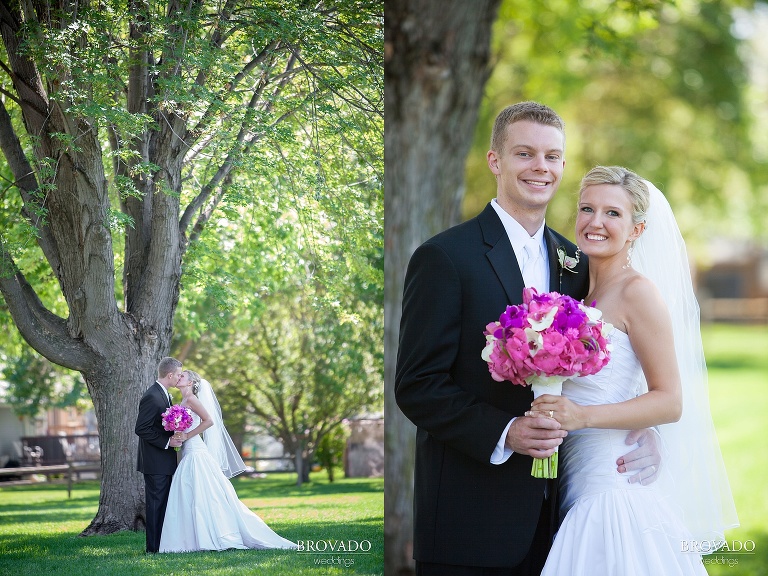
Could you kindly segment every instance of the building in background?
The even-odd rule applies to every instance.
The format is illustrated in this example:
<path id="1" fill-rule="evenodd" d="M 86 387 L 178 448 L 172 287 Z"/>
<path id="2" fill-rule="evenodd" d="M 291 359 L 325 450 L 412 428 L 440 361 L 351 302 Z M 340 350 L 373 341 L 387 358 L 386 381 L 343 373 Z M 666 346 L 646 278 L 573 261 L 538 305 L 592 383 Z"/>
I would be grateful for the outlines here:
<path id="1" fill-rule="evenodd" d="M 708 247 L 707 254 L 709 262 L 706 267 L 700 267 L 696 276 L 696 288 L 701 310 L 702 321 L 723 322 L 768 323 L 768 247 L 752 241 L 739 241 L 714 239 Z"/>

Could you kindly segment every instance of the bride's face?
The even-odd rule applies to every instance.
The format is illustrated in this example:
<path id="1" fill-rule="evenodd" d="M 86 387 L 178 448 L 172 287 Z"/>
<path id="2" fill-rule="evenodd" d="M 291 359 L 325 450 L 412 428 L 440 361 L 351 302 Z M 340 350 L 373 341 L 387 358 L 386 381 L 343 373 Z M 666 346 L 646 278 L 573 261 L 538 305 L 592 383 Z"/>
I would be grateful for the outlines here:
<path id="1" fill-rule="evenodd" d="M 642 228 L 632 222 L 632 203 L 628 192 L 618 185 L 600 184 L 586 187 L 579 200 L 576 227 L 577 243 L 583 252 L 590 257 L 605 258 L 616 256 L 624 260 L 631 242 L 639 237 Z"/>

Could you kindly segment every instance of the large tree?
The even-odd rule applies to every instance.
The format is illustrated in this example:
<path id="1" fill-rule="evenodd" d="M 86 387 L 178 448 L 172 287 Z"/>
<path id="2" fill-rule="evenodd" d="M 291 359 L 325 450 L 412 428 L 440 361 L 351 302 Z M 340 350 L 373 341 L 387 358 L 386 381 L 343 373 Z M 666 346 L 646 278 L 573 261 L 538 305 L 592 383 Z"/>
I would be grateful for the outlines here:
<path id="1" fill-rule="evenodd" d="M 412 571 L 412 520 L 414 428 L 396 406 L 394 398 L 394 379 L 404 276 L 407 263 L 413 250 L 428 237 L 458 222 L 463 191 L 464 160 L 470 145 L 484 86 L 490 72 L 489 66 L 491 29 L 500 0 L 479 0 L 472 2 L 457 0 L 394 0 L 386 2 L 385 55 L 385 271 L 385 561 L 385 574 L 406 574 Z"/>
<path id="2" fill-rule="evenodd" d="M 242 200 L 243 174 L 279 171 L 281 164 L 265 151 L 281 151 L 281 142 L 306 138 L 311 149 L 318 119 L 333 117 L 347 134 L 346 148 L 355 148 L 355 114 L 379 116 L 381 6 L 364 0 L 343 2 L 170 0 L 162 3 L 143 0 L 88 2 L 17 0 L 0 5 L 0 32 L 5 50 L 0 65 L 6 74 L 0 107 L 0 143 L 12 181 L 13 199 L 3 193 L 0 291 L 13 321 L 28 345 L 53 362 L 83 374 L 99 423 L 103 477 L 98 511 L 84 535 L 144 527 L 144 485 L 135 468 L 137 439 L 133 432 L 139 397 L 155 376 L 158 360 L 169 353 L 185 254 L 224 201 L 233 194 Z M 43 298 L 46 273 L 23 268 L 30 242 L 18 240 L 24 226 L 46 260 L 47 277 L 55 279 L 61 302 Z"/>

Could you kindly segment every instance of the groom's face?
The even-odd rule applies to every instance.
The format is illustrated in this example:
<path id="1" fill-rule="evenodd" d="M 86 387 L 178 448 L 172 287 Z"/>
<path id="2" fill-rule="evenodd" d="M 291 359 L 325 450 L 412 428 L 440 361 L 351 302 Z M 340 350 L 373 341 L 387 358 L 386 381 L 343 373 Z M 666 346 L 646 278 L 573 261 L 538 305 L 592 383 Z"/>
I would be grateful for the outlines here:
<path id="1" fill-rule="evenodd" d="M 564 135 L 558 128 L 526 120 L 522 120 L 506 126 L 506 139 L 502 151 L 488 151 L 488 165 L 497 178 L 497 199 L 501 206 L 510 214 L 533 211 L 544 211 L 555 193 L 561 181 L 565 165 L 564 152 Z"/>

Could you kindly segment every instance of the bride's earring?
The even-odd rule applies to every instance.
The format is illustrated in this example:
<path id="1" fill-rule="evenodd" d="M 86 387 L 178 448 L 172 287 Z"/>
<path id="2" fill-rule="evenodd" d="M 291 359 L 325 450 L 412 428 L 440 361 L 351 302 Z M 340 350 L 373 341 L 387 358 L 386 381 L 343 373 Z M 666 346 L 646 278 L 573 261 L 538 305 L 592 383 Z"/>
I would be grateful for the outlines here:
<path id="1" fill-rule="evenodd" d="M 627 269 L 631 267 L 631 257 L 633 249 L 633 244 L 631 244 L 627 252 L 627 263 L 623 266 L 622 267 L 623 269 Z"/>

